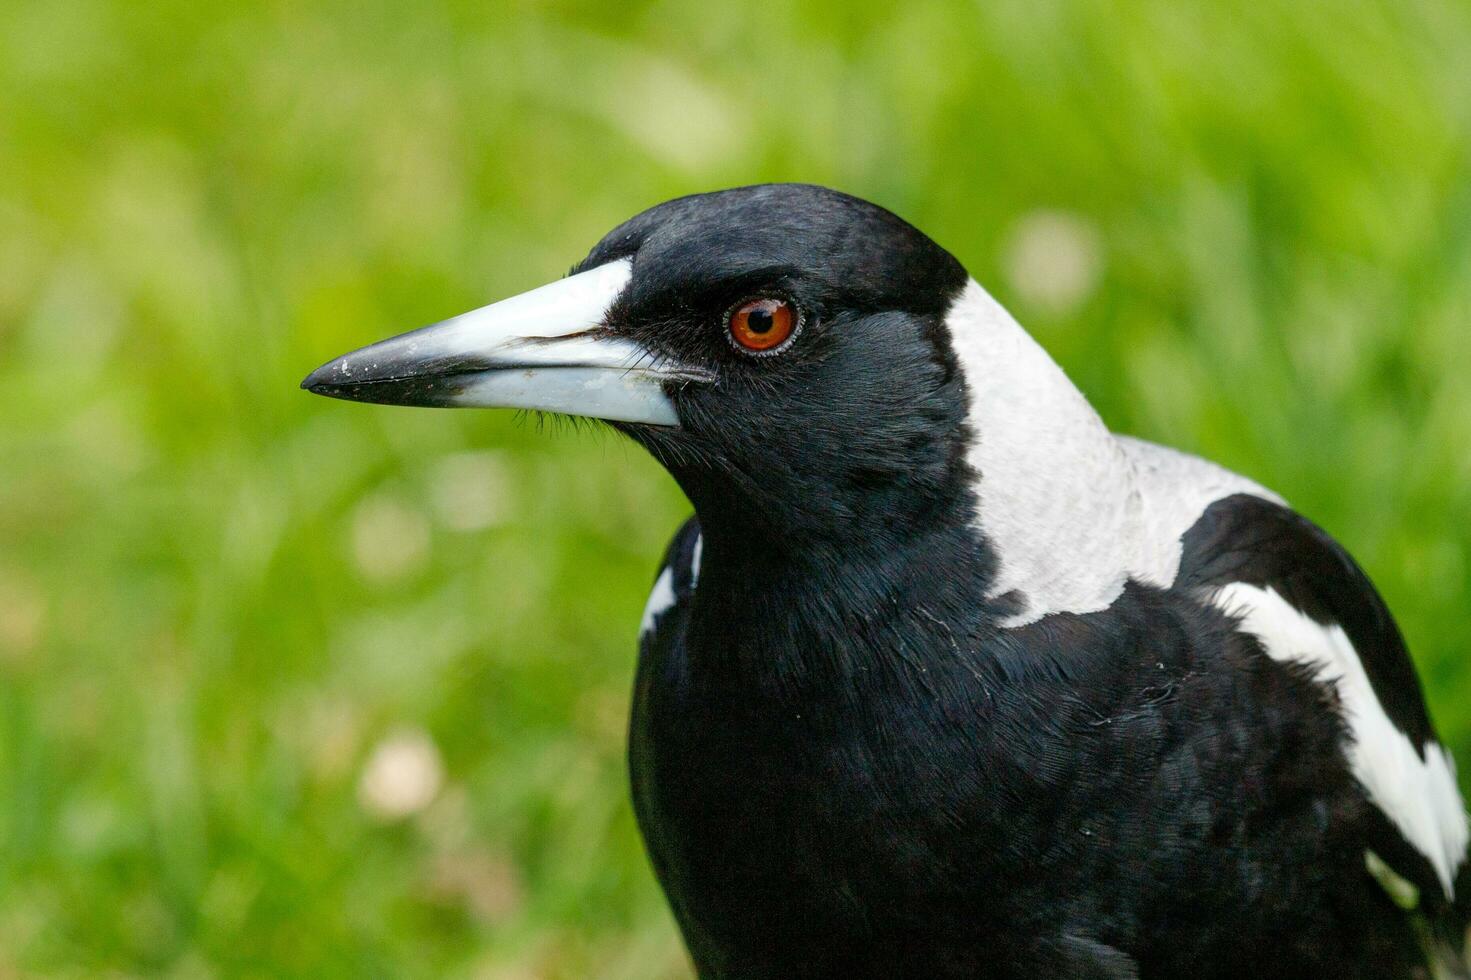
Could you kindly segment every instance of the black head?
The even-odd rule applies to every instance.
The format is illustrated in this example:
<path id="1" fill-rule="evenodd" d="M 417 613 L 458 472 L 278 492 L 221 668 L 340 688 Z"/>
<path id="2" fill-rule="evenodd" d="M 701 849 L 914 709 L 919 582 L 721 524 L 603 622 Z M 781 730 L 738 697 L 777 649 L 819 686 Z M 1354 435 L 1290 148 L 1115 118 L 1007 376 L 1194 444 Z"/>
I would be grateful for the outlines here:
<path id="1" fill-rule="evenodd" d="M 719 533 L 723 516 L 749 529 L 758 526 L 788 537 L 830 539 L 840 532 L 879 535 L 896 520 L 924 520 L 961 468 L 965 397 L 942 320 L 968 279 L 962 265 L 922 233 L 880 206 L 812 185 L 778 184 L 733 189 L 674 200 L 645 211 L 613 231 L 596 246 L 577 271 L 625 257 L 632 259 L 632 279 L 607 316 L 609 326 L 664 359 L 705 369 L 713 381 L 669 385 L 680 427 L 621 425 L 669 469 L 693 500 L 709 533 Z M 739 338 L 768 345 L 790 323 L 790 336 L 765 349 L 752 349 Z M 751 315 L 767 336 L 751 333 Z"/>
<path id="2" fill-rule="evenodd" d="M 933 524 L 937 508 L 954 506 L 963 477 L 965 391 L 946 333 L 944 315 L 968 279 L 960 263 L 920 232 L 880 206 L 812 185 L 774 183 L 678 198 L 634 217 L 608 234 L 563 282 L 328 363 L 305 383 L 314 390 L 343 397 L 414 404 L 513 405 L 601 416 L 645 446 L 669 469 L 693 500 L 708 533 L 798 542 L 902 534 L 911 522 Z M 566 296 L 579 283 L 580 299 Z"/>

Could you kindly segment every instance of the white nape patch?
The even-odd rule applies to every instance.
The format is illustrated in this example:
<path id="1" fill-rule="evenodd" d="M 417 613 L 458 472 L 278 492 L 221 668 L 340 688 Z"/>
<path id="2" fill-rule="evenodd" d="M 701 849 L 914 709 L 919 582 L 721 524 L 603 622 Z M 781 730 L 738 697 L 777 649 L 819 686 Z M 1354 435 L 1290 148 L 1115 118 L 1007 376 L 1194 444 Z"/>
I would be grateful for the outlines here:
<path id="1" fill-rule="evenodd" d="M 968 420 L 975 440 L 967 459 L 978 475 L 978 525 L 996 553 L 999 565 L 991 596 L 1016 593 L 1024 607 L 1003 626 L 1023 626 L 1053 613 L 1095 613 L 1113 604 L 1130 578 L 1164 588 L 1173 584 L 1181 562 L 1183 536 L 1212 502 L 1241 492 L 1279 500 L 1250 481 L 1197 458 L 1110 433 L 1095 411 L 1052 359 L 981 286 L 972 279 L 949 310 L 945 322 L 969 392 Z"/>
<path id="2" fill-rule="evenodd" d="M 658 620 L 676 604 L 677 598 L 673 586 L 673 567 L 666 565 L 657 578 L 646 604 L 641 623 L 640 639 L 656 627 Z M 690 582 L 689 590 L 693 591 L 698 582 L 702 555 L 703 535 L 697 535 L 691 551 Z"/>
<path id="3" fill-rule="evenodd" d="M 1454 762 L 1438 743 L 1427 743 L 1423 761 L 1408 738 L 1386 715 L 1356 652 L 1341 626 L 1324 627 L 1293 607 L 1275 591 L 1236 582 L 1217 591 L 1212 600 L 1227 613 L 1239 617 L 1242 630 L 1259 637 L 1268 655 L 1276 660 L 1314 665 L 1320 680 L 1334 684 L 1354 743 L 1347 749 L 1353 773 L 1375 803 L 1434 868 L 1448 897 L 1453 897 L 1453 881 L 1468 848 L 1468 817 L 1457 787 Z"/>
<path id="4" fill-rule="evenodd" d="M 673 588 L 673 573 L 671 567 L 665 566 L 657 578 L 646 604 L 641 623 L 640 632 L 641 639 L 653 630 L 658 620 L 676 604 L 677 598 Z"/>

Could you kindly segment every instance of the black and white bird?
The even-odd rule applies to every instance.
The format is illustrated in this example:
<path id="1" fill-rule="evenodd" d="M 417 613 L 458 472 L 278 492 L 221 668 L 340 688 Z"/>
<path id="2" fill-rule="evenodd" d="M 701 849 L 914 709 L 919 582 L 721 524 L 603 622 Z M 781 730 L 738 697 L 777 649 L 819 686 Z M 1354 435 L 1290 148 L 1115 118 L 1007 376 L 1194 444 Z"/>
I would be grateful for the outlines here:
<path id="1" fill-rule="evenodd" d="M 619 225 L 564 280 L 330 361 L 303 382 L 313 392 L 361 401 L 426 406 L 504 406 L 602 418 L 647 449 L 676 478 L 697 512 L 674 536 L 644 616 L 630 736 L 635 810 L 653 862 L 701 977 L 1419 977 L 1460 975 L 1471 897 L 1467 820 L 1451 759 L 1437 739 L 1400 632 L 1363 570 L 1327 534 L 1256 483 L 1192 456 L 1112 433 L 1054 362 L 947 252 L 889 211 L 840 193 L 808 185 L 761 185 L 672 200 Z"/>

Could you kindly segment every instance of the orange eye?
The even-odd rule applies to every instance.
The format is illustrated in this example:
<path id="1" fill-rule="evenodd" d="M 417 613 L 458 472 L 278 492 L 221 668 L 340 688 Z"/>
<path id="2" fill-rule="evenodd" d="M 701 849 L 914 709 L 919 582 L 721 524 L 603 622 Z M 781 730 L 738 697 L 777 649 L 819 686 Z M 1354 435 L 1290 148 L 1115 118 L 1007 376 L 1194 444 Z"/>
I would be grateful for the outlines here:
<path id="1" fill-rule="evenodd" d="M 732 310 L 729 316 L 729 331 L 733 342 L 739 349 L 756 354 L 772 353 L 792 337 L 799 323 L 797 311 L 791 303 L 778 298 L 759 298 L 744 303 Z"/>

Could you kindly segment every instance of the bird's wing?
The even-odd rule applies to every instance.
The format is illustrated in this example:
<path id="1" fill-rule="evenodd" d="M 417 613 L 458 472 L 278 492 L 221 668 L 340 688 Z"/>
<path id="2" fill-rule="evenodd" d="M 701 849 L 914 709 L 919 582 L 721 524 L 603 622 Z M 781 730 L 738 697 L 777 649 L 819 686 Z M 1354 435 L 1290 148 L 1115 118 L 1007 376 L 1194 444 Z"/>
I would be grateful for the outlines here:
<path id="1" fill-rule="evenodd" d="M 677 531 L 669 546 L 645 607 L 640 630 L 640 647 L 647 648 L 658 641 L 662 625 L 666 623 L 671 612 L 684 607 L 693 595 L 698 580 L 703 542 L 697 518 L 691 517 Z"/>
<path id="2" fill-rule="evenodd" d="M 699 572 L 703 541 L 697 519 L 692 517 L 681 526 L 668 547 L 645 609 L 639 639 L 639 658 L 629 730 L 629 760 L 633 805 L 657 876 L 663 884 L 701 976 L 707 972 L 702 963 L 704 944 L 698 922 L 691 920 L 679 901 L 679 889 L 666 862 L 667 851 L 656 843 L 663 838 L 664 817 L 659 803 L 656 770 L 660 753 L 657 718 L 661 696 L 682 690 L 688 677 L 684 638 Z"/>
<path id="3" fill-rule="evenodd" d="M 1239 620 L 1241 631 L 1257 636 L 1269 657 L 1310 666 L 1322 681 L 1332 683 L 1350 738 L 1346 750 L 1352 770 L 1369 797 L 1411 847 L 1395 858 L 1384 855 L 1396 871 L 1425 888 L 1437 886 L 1452 898 L 1457 874 L 1466 861 L 1468 841 L 1467 813 L 1456 785 L 1454 762 L 1437 740 L 1424 704 L 1422 690 L 1397 625 L 1371 581 L 1348 553 L 1319 527 L 1278 502 L 1243 493 L 1215 501 L 1184 537 L 1182 562 L 1176 587 L 1203 595 Z"/>

